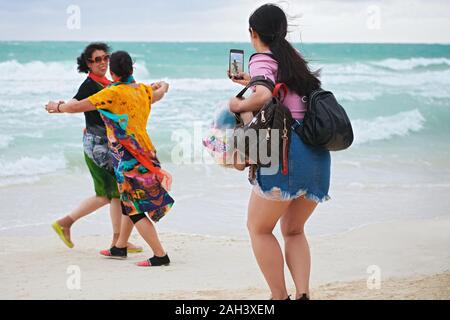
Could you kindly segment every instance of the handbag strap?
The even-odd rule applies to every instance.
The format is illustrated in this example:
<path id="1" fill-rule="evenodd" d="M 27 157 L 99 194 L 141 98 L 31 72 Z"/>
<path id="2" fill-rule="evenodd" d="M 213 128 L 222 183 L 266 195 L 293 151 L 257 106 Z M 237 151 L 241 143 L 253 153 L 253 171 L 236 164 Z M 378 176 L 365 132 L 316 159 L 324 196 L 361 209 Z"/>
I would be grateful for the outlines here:
<path id="1" fill-rule="evenodd" d="M 256 76 L 250 79 L 250 81 L 244 89 L 238 93 L 237 98 L 242 98 L 245 93 L 249 88 L 257 85 L 261 85 L 266 87 L 267 88 L 272 92 L 274 91 L 275 86 L 274 82 L 270 79 L 269 79 L 264 76 Z"/>

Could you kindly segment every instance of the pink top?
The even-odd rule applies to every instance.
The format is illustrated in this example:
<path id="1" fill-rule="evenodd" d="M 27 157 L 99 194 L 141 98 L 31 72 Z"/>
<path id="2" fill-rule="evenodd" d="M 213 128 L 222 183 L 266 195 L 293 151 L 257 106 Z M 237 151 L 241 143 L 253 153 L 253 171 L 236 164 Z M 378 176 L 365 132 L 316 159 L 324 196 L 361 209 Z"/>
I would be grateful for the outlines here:
<path id="1" fill-rule="evenodd" d="M 270 79 L 276 83 L 278 68 L 278 62 L 271 57 L 267 55 L 263 54 L 257 54 L 250 59 L 249 66 L 249 72 L 251 77 L 260 76 L 264 76 Z M 306 107 L 300 96 L 293 91 L 289 90 L 288 95 L 284 98 L 283 103 L 290 109 L 293 118 L 298 120 L 303 119 L 306 111 Z"/>

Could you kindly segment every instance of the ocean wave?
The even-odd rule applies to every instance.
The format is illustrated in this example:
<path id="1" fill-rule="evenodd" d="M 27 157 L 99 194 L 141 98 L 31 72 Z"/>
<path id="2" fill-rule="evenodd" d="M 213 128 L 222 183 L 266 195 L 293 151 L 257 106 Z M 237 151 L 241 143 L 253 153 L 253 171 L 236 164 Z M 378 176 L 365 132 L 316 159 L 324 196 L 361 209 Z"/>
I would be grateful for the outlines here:
<path id="1" fill-rule="evenodd" d="M 32 184 L 37 182 L 41 180 L 40 179 L 38 176 L 22 177 L 18 177 L 0 178 L 0 187 L 5 187 L 15 185 Z"/>
<path id="2" fill-rule="evenodd" d="M 322 73 L 322 78 L 335 84 L 358 83 L 375 83 L 388 85 L 393 84 L 400 86 L 405 86 L 404 82 L 407 81 L 407 85 L 421 85 L 425 83 L 434 83 L 437 85 L 444 83 L 449 83 L 450 69 L 444 70 L 429 70 L 407 74 L 383 71 L 363 72 L 354 71 L 352 72 L 328 72 L 325 68 Z"/>
<path id="3" fill-rule="evenodd" d="M 83 78 L 76 70 L 76 64 L 72 62 L 49 62 L 35 61 L 24 63 L 20 63 L 15 60 L 10 60 L 8 61 L 0 62 L 0 80 L 8 80 L 6 81 L 15 80 L 25 81 L 36 80 L 75 80 Z"/>
<path id="4" fill-rule="evenodd" d="M 372 62 L 369 64 L 376 66 L 381 67 L 392 70 L 399 71 L 413 70 L 421 67 L 440 66 L 450 67 L 450 59 L 442 57 L 440 58 L 430 58 L 416 57 L 418 58 L 400 59 L 390 58 L 376 62 Z"/>
<path id="5" fill-rule="evenodd" d="M 167 78 L 163 81 L 167 81 L 170 85 L 171 90 L 176 90 L 194 92 L 200 92 L 223 91 L 236 91 L 236 93 L 243 88 L 243 87 L 232 82 L 228 79 L 207 79 L 189 78 L 175 79 Z"/>
<path id="6" fill-rule="evenodd" d="M 373 101 L 377 99 L 379 97 L 383 95 L 384 94 L 380 92 L 370 91 L 359 91 L 339 90 L 335 90 L 335 94 L 338 99 L 344 101 L 348 101 L 352 102 L 357 101 Z"/>
<path id="7" fill-rule="evenodd" d="M 411 111 L 403 112 L 391 116 L 379 117 L 373 120 L 364 120 L 360 119 L 354 120 L 352 122 L 355 138 L 355 146 L 373 141 L 387 140 L 396 137 L 403 137 L 413 132 L 417 132 L 423 129 L 423 126 L 426 120 L 419 110 L 416 109 Z"/>
<path id="8" fill-rule="evenodd" d="M 39 158 L 23 157 L 19 159 L 14 161 L 2 159 L 0 162 L 0 181 L 4 179 L 10 180 L 14 178 L 35 177 L 39 175 L 52 173 L 62 169 L 66 169 L 67 162 L 63 154 L 55 156 L 44 156 Z"/>
<path id="9" fill-rule="evenodd" d="M 11 136 L 0 135 L 0 149 L 8 147 L 10 143 L 11 142 L 15 139 Z"/>
<path id="10" fill-rule="evenodd" d="M 17 80 L 21 81 L 40 80 L 54 80 L 59 81 L 66 80 L 82 81 L 86 76 L 86 74 L 77 72 L 77 66 L 75 61 L 33 61 L 25 63 L 21 63 L 16 60 L 10 60 L 6 61 L 0 62 L 0 80 L 12 81 Z M 136 63 L 134 66 L 136 78 L 149 78 L 149 72 L 145 64 L 146 63 Z M 109 73 L 106 74 L 109 78 Z"/>
<path id="11" fill-rule="evenodd" d="M 390 58 L 378 61 L 371 60 L 369 61 L 349 63 L 330 63 L 320 64 L 312 63 L 311 66 L 313 70 L 322 69 L 322 73 L 336 75 L 342 74 L 353 75 L 357 74 L 366 75 L 386 75 L 394 73 L 392 72 L 405 71 L 426 71 L 428 67 L 433 67 L 433 70 L 440 66 L 445 70 L 450 69 L 450 59 L 444 57 L 438 58 L 425 58 L 417 57 L 419 58 L 400 59 L 394 58 Z M 405 73 L 401 73 L 403 77 Z"/>

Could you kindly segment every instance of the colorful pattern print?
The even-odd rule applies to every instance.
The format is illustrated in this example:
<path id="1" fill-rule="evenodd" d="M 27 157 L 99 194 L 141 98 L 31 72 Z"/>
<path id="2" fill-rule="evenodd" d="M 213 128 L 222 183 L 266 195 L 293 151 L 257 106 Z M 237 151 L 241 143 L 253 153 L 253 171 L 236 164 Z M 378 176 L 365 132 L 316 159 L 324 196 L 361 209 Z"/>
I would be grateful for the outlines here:
<path id="1" fill-rule="evenodd" d="M 121 199 L 123 213 L 129 216 L 144 213 L 148 213 L 149 217 L 155 222 L 157 222 L 168 213 L 175 201 L 162 186 L 161 182 L 164 178 L 159 161 L 157 158 L 155 150 L 143 147 L 134 134 L 129 130 L 129 114 L 116 114 L 106 110 L 98 109 L 107 128 L 108 139 L 112 155 L 113 164 Z M 101 92 L 89 98 L 94 105 L 98 104 L 101 96 Z M 109 105 L 114 109 L 113 103 Z M 134 106 L 136 110 L 139 107 Z"/>

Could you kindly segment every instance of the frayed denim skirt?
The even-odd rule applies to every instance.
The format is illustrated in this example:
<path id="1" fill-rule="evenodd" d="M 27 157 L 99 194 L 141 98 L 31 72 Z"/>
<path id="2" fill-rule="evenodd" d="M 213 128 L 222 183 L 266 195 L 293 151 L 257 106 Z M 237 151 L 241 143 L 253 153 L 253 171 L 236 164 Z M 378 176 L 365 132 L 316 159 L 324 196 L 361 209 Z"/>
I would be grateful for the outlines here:
<path id="1" fill-rule="evenodd" d="M 303 125 L 303 120 L 296 120 L 292 128 L 289 150 L 288 163 L 288 174 L 283 176 L 280 163 L 277 174 L 273 174 L 273 170 L 266 170 L 271 168 L 259 168 L 256 173 L 256 179 L 255 192 L 264 198 L 277 201 L 289 201 L 303 196 L 318 203 L 331 199 L 328 194 L 330 183 L 330 175 L 331 161 L 330 152 L 326 149 L 319 147 L 315 147 L 305 144 L 295 131 L 297 127 Z"/>

